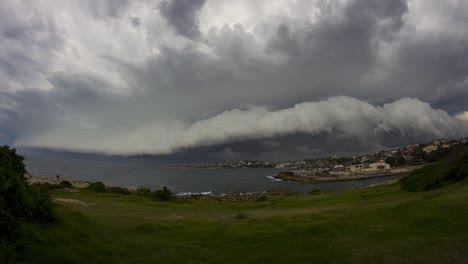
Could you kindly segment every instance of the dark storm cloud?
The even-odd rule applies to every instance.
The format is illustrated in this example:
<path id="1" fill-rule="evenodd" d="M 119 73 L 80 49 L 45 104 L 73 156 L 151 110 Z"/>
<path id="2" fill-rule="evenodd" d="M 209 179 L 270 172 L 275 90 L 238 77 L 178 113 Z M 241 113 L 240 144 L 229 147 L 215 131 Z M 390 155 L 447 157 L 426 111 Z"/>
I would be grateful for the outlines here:
<path id="1" fill-rule="evenodd" d="M 378 48 L 375 44 L 379 41 L 387 39 L 399 31 L 403 24 L 402 19 L 407 10 L 406 1 L 384 1 L 356 0 L 347 2 L 342 13 L 339 18 L 334 17 L 329 9 L 324 7 L 319 17 L 319 21 L 314 23 L 305 21 L 298 21 L 292 18 L 286 18 L 276 28 L 276 36 L 271 39 L 270 47 L 287 53 L 292 57 L 309 61 L 337 65 L 341 63 L 347 64 L 358 61 L 369 61 Z"/>
<path id="2" fill-rule="evenodd" d="M 406 40 L 403 37 L 397 47 L 397 51 L 394 57 L 394 61 L 395 67 L 388 77 L 386 86 L 393 80 L 394 91 L 399 94 L 405 93 L 411 96 L 417 96 L 426 100 L 430 100 L 434 97 L 445 97 L 450 96 L 452 90 L 458 90 L 460 93 L 462 89 L 457 88 L 462 81 L 468 76 L 468 38 L 462 39 L 452 37 L 437 33 L 437 35 L 419 36 Z M 441 105 L 439 100 L 437 105 L 444 108 L 450 106 L 449 104 Z"/>
<path id="3" fill-rule="evenodd" d="M 274 35 L 267 39 L 267 55 L 260 47 L 255 34 L 246 31 L 242 25 L 224 26 L 220 28 L 211 28 L 205 38 L 217 58 L 213 60 L 194 46 L 188 46 L 183 49 L 177 49 L 171 46 L 160 47 L 160 56 L 149 59 L 143 65 L 127 65 L 120 63 L 122 75 L 126 76 L 128 82 L 152 90 L 166 90 L 192 93 L 190 99 L 198 102 L 202 102 L 209 108 L 214 108 L 214 112 L 246 105 L 268 105 L 276 107 L 288 107 L 302 100 L 313 100 L 317 98 L 343 94 L 343 89 L 348 89 L 345 94 L 362 97 L 367 94 L 363 87 L 353 87 L 375 64 L 377 49 L 371 45 L 373 40 L 384 38 L 389 32 L 380 28 L 388 25 L 400 25 L 402 17 L 406 11 L 406 5 L 400 1 L 392 6 L 385 1 L 378 1 L 365 9 L 362 14 L 356 14 L 364 1 L 352 1 L 345 8 L 345 17 L 337 21 L 329 18 L 327 12 L 323 13 L 316 24 L 306 21 L 296 21 L 287 17 L 280 21 L 269 21 L 270 25 L 258 30 L 260 35 Z M 271 62 L 280 53 L 287 57 L 286 63 L 276 64 Z M 376 26 L 382 20 L 386 21 L 384 26 Z M 221 102 L 215 94 L 224 95 Z M 184 102 L 184 106 L 190 107 L 191 103 Z M 393 30 L 398 31 L 398 26 L 392 26 Z M 266 94 L 278 95 L 280 96 L 262 96 Z M 195 113 L 192 109 L 188 113 Z"/>
<path id="4" fill-rule="evenodd" d="M 200 35 L 198 17 L 198 13 L 203 6 L 206 0 L 166 0 L 161 3 L 159 7 L 162 15 L 167 21 L 177 32 L 179 34 L 189 38 L 194 39 L 198 38 Z"/>
<path id="5" fill-rule="evenodd" d="M 453 116 L 468 110 L 466 103 L 468 99 L 468 34 L 465 28 L 468 16 L 468 4 L 464 1 L 445 2 L 416 0 L 408 1 L 361 0 L 339 1 L 278 1 L 275 5 L 263 2 L 180 0 L 155 2 L 154 1 L 92 1 L 53 6 L 45 10 L 38 5 L 0 0 L 5 17 L 1 18 L 0 78 L 2 82 L 0 104 L 1 140 L 14 141 L 17 145 L 114 154 L 173 154 L 183 150 L 183 157 L 207 152 L 211 157 L 279 159 L 288 156 L 301 157 L 340 152 L 349 153 L 427 140 L 433 137 L 456 137 L 467 133 L 465 124 Z M 8 13 L 16 14 L 14 19 L 6 19 Z"/>
<path id="6" fill-rule="evenodd" d="M 378 62 L 381 42 L 391 41 L 391 37 L 398 33 L 403 25 L 402 20 L 407 11 L 406 1 L 349 1 L 345 6 L 342 14 L 338 19 L 330 14 L 331 10 L 324 9 L 316 23 L 310 24 L 287 19 L 278 25 L 274 37 L 270 39 L 269 46 L 272 52 L 279 52 L 287 54 L 288 63 L 281 72 L 288 75 L 281 79 L 296 82 L 296 86 L 311 90 L 309 94 L 313 96 L 327 96 L 343 93 L 364 98 L 368 96 L 369 92 L 376 92 L 380 87 L 369 87 L 363 82 L 363 78 L 377 66 Z M 384 95 L 389 92 L 382 92 L 378 91 L 379 95 Z"/>
<path id="7" fill-rule="evenodd" d="M 436 88 L 436 96 L 430 100 L 435 107 L 446 109 L 448 113 L 456 114 L 467 110 L 466 105 L 468 101 L 468 79 L 467 78 L 457 81 L 450 81 Z"/>
<path id="8" fill-rule="evenodd" d="M 11 10 L 9 3 L 0 3 L 0 78 L 1 82 L 0 89 L 4 91 L 10 89 L 14 89 L 23 85 L 29 87 L 40 88 L 47 85 L 45 78 L 49 62 L 58 54 L 56 52 L 61 49 L 64 43 L 64 35 L 57 26 L 55 21 L 49 17 L 33 12 L 32 11 L 27 20 L 22 17 L 21 10 Z"/>

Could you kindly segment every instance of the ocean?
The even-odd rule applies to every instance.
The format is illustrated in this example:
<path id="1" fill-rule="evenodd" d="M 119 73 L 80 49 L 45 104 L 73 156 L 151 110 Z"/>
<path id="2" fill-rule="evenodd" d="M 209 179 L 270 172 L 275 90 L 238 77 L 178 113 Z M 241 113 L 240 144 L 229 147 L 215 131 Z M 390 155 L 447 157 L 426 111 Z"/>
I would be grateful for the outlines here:
<path id="1" fill-rule="evenodd" d="M 181 168 L 169 167 L 154 165 L 147 161 L 127 159 L 112 159 L 88 157 L 84 156 L 70 157 L 66 155 L 47 155 L 31 152 L 19 153 L 25 157 L 25 163 L 30 174 L 37 176 L 55 176 L 59 174 L 63 178 L 69 178 L 86 181 L 100 181 L 109 184 L 135 188 L 140 187 L 146 187 L 152 189 L 167 187 L 176 193 L 189 192 L 195 193 L 204 192 L 224 193 L 231 192 L 258 192 L 285 189 L 301 192 L 307 192 L 315 189 L 326 190 L 337 190 L 358 188 L 376 184 L 402 177 L 403 176 L 392 176 L 359 180 L 309 184 L 294 182 L 278 181 L 271 176 L 282 170 L 263 168 L 253 169 L 249 168 L 227 169 Z"/>

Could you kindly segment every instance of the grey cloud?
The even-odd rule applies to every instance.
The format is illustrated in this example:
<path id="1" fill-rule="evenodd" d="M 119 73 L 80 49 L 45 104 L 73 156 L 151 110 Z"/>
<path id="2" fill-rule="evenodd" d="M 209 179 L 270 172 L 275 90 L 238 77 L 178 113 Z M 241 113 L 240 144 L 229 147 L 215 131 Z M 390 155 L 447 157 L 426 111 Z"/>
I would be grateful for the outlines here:
<path id="1" fill-rule="evenodd" d="M 249 17 L 244 24 L 238 21 L 224 24 L 209 24 L 200 29 L 199 17 L 212 15 L 211 2 L 174 0 L 162 2 L 156 12 L 150 8 L 154 3 L 120 1 L 115 3 L 90 1 L 84 6 L 77 4 L 76 14 L 91 16 L 97 27 L 87 27 L 84 35 L 69 34 L 68 23 L 60 23 L 60 17 L 39 12 L 30 19 L 1 20 L 0 80 L 4 83 L 0 90 L 0 133 L 21 145 L 107 153 L 197 153 L 205 151 L 217 156 L 280 157 L 282 153 L 312 155 L 330 150 L 348 152 L 419 141 L 441 136 L 448 137 L 457 136 L 467 132 L 466 127 L 450 116 L 467 110 L 468 36 L 463 26 L 468 16 L 463 11 L 464 1 L 441 5 L 445 8 L 416 8 L 420 2 L 432 7 L 435 2 L 415 0 L 410 6 L 404 1 L 362 0 L 319 2 L 314 7 L 319 9 L 316 17 L 296 17 L 294 13 L 266 14 L 261 17 Z M 418 25 L 434 26 L 421 18 L 423 10 L 431 10 L 445 30 L 417 28 Z M 135 57 L 121 56 L 129 50 L 137 52 Z M 102 38 L 110 42 L 98 42 L 96 49 L 93 41 Z M 74 21 L 74 14 L 65 13 L 70 19 Z M 75 27 L 80 27 L 82 21 L 75 21 Z M 12 89 L 18 82 L 22 89 Z M 174 30 L 185 38 L 174 36 Z M 299 0 L 287 4 L 300 5 Z"/>
<path id="2" fill-rule="evenodd" d="M 371 58 L 372 54 L 378 51 L 378 46 L 372 46 L 374 42 L 387 39 L 389 35 L 394 34 L 399 31 L 403 24 L 403 17 L 407 11 L 406 1 L 382 1 L 354 0 L 348 2 L 343 8 L 342 16 L 337 18 L 332 13 L 329 7 L 322 9 L 317 22 L 302 21 L 290 18 L 286 18 L 276 27 L 276 36 L 271 40 L 270 47 L 299 57 L 305 60 L 311 60 L 322 63 L 330 62 L 335 64 L 337 59 L 346 63 L 349 59 L 353 60 L 362 61 Z"/>
<path id="3" fill-rule="evenodd" d="M 39 88 L 46 88 L 41 86 L 47 85 L 46 78 L 48 65 L 63 47 L 64 41 L 64 34 L 60 30 L 53 19 L 34 11 L 34 7 L 31 7 L 31 16 L 27 19 L 23 19 L 20 10 L 16 10 L 8 4 L 1 2 L 0 7 L 0 79 L 2 80 L 1 89 L 3 90 L 34 87 Z M 27 7 L 21 3 L 19 7 Z"/>
<path id="4" fill-rule="evenodd" d="M 130 21 L 133 27 L 135 28 L 139 27 L 141 23 L 141 19 L 138 17 L 129 16 Z"/>
<path id="5" fill-rule="evenodd" d="M 456 81 L 450 81 L 436 88 L 436 94 L 431 100 L 432 104 L 437 107 L 445 109 L 450 113 L 455 114 L 462 112 L 467 110 L 466 106 L 466 102 L 468 102 L 468 74 L 466 77 L 460 80 Z"/>
<path id="6" fill-rule="evenodd" d="M 197 39 L 200 35 L 198 18 L 198 14 L 199 10 L 204 6 L 205 0 L 166 0 L 161 3 L 159 7 L 161 13 L 165 18 L 170 25 L 176 30 L 178 34 L 182 35 L 191 39 Z"/>
<path id="7" fill-rule="evenodd" d="M 96 19 L 107 18 L 107 17 L 112 18 L 117 18 L 121 16 L 125 12 L 129 5 L 130 5 L 131 1 L 127 0 L 108 0 L 98 1 L 88 0 L 84 2 L 87 10 L 92 17 Z"/>

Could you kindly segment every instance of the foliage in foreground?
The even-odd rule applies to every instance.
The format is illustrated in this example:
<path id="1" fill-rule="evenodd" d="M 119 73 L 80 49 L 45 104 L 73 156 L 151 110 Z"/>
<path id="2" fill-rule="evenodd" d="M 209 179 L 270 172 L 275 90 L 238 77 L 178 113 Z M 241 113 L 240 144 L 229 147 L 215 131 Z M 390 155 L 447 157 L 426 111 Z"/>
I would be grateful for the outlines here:
<path id="1" fill-rule="evenodd" d="M 23 238 L 27 236 L 23 229 L 23 225 L 29 223 L 48 223 L 54 220 L 52 210 L 53 204 L 46 189 L 40 186 L 28 186 L 24 175 L 26 172 L 25 166 L 23 162 L 24 158 L 16 153 L 16 149 L 10 149 L 7 145 L 0 147 L 0 262 L 8 263 L 13 262 L 16 254 L 21 249 L 21 243 L 17 243 Z"/>
<path id="2" fill-rule="evenodd" d="M 467 145 L 462 147 L 453 149 L 446 157 L 444 160 L 426 166 L 413 172 L 406 177 L 400 180 L 401 185 L 401 189 L 413 192 L 420 191 L 429 191 L 454 183 L 468 177 L 468 149 Z"/>
<path id="3" fill-rule="evenodd" d="M 68 188 L 72 188 L 72 183 L 66 180 L 64 180 L 59 183 L 60 184 L 54 184 L 46 182 L 44 183 L 36 183 L 29 185 L 32 187 L 41 188 L 46 190 L 63 189 Z"/>
<path id="4" fill-rule="evenodd" d="M 97 181 L 99 182 L 93 182 L 88 185 L 85 189 L 88 190 L 98 192 L 105 192 L 107 191 L 106 187 L 103 182 Z"/>
<path id="5" fill-rule="evenodd" d="M 154 199 L 161 201 L 168 201 L 173 199 L 172 191 L 167 188 L 168 187 L 163 187 L 163 189 L 159 190 L 155 190 L 152 195 Z"/>
<path id="6" fill-rule="evenodd" d="M 99 182 L 93 182 L 88 185 L 84 190 L 96 192 L 105 193 L 105 192 L 126 195 L 133 194 L 138 196 L 142 196 L 151 197 L 156 200 L 161 201 L 169 201 L 174 199 L 172 191 L 166 187 L 161 188 L 163 189 L 156 190 L 153 192 L 147 188 L 139 188 L 132 192 L 128 189 L 124 187 L 114 186 L 107 186 L 103 183 L 98 181 Z"/>

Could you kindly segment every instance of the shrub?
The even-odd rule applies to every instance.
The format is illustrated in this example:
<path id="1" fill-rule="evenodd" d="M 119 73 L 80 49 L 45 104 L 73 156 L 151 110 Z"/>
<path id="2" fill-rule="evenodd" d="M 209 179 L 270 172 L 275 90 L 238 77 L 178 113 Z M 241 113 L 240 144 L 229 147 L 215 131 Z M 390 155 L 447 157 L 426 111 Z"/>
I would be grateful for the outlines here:
<path id="1" fill-rule="evenodd" d="M 152 194 L 151 190 L 148 188 L 138 188 L 134 193 L 135 195 L 144 196 L 151 196 Z"/>
<path id="2" fill-rule="evenodd" d="M 54 218 L 52 212 L 53 205 L 45 187 L 29 187 L 24 176 L 26 172 L 23 162 L 24 158 L 16 153 L 16 149 L 10 149 L 7 145 L 0 147 L 0 263 L 14 263 L 15 257 L 24 243 L 20 241 L 28 235 L 23 231 L 22 225 L 26 222 L 39 223 L 51 222 Z"/>
<path id="3" fill-rule="evenodd" d="M 48 182 L 38 183 L 34 183 L 29 186 L 34 187 L 39 187 L 43 188 L 47 190 L 60 189 L 66 188 L 70 188 L 72 187 L 72 183 L 66 180 L 64 180 L 59 183 L 60 184 L 53 184 Z"/>
<path id="4" fill-rule="evenodd" d="M 172 191 L 167 188 L 168 187 L 163 187 L 163 189 L 159 190 L 155 190 L 152 195 L 154 199 L 161 201 L 168 201 L 173 199 Z"/>
<path id="5" fill-rule="evenodd" d="M 263 202 L 268 200 L 268 197 L 266 195 L 263 195 L 259 196 L 256 200 L 256 202 Z"/>
<path id="6" fill-rule="evenodd" d="M 109 187 L 108 186 L 107 191 L 111 193 L 115 193 L 119 194 L 126 195 L 130 194 L 130 192 L 127 188 L 115 186 L 111 186 L 113 187 Z"/>
<path id="7" fill-rule="evenodd" d="M 53 203 L 46 188 L 40 186 L 30 188 L 31 209 L 29 214 L 32 221 L 37 222 L 45 223 L 49 222 L 53 222 L 55 219 L 52 213 Z"/>
<path id="8" fill-rule="evenodd" d="M 448 154 L 445 160 L 433 164 L 427 165 L 411 173 L 406 177 L 400 180 L 401 185 L 401 189 L 413 192 L 420 191 L 427 191 L 436 189 L 461 180 L 468 177 L 468 151 L 456 150 L 454 152 Z"/>
<path id="9" fill-rule="evenodd" d="M 99 182 L 93 182 L 88 185 L 85 189 L 97 192 L 106 192 L 106 187 L 103 182 L 97 181 Z"/>
<path id="10" fill-rule="evenodd" d="M 26 182 L 24 175 L 26 171 L 23 162 L 24 158 L 16 154 L 16 150 L 3 145 L 0 149 L 0 210 L 4 211 L 15 219 L 31 221 L 35 222 L 41 219 L 52 219 L 52 205 L 50 198 L 44 189 L 38 190 L 34 187 L 29 187 Z M 35 211 L 37 206 L 45 205 L 48 204 L 51 206 L 42 207 L 40 212 Z"/>
<path id="11" fill-rule="evenodd" d="M 60 187 L 63 188 L 70 188 L 72 187 L 72 183 L 66 180 L 64 180 L 60 182 Z"/>
<path id="12" fill-rule="evenodd" d="M 29 186 L 32 188 L 40 188 L 38 187 L 48 190 L 58 189 L 65 188 L 58 184 L 54 184 L 46 182 L 42 183 L 34 183 Z"/>
<path id="13" fill-rule="evenodd" d="M 322 191 L 319 189 L 314 189 L 308 192 L 310 195 L 315 195 L 320 193 Z"/>

